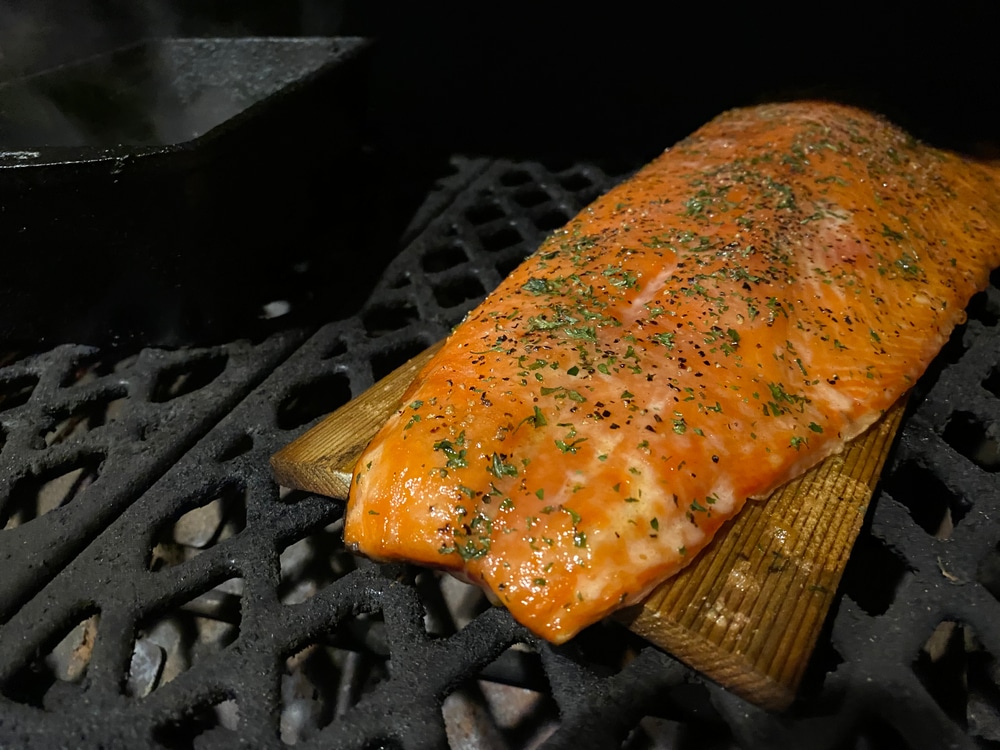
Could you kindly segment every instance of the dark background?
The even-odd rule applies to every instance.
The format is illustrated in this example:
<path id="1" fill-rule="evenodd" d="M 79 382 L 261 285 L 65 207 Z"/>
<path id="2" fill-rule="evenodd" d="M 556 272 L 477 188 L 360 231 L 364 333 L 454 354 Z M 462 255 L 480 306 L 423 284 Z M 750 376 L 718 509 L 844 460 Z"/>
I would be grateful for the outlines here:
<path id="1" fill-rule="evenodd" d="M 86 165 L 51 175 L 0 169 L 0 235 L 6 266 L 0 285 L 0 341 L 34 348 L 62 341 L 170 346 L 258 338 L 279 327 L 304 324 L 312 327 L 354 312 L 363 304 L 387 262 L 406 244 L 405 231 L 437 180 L 450 172 L 450 154 L 617 165 L 616 175 L 638 166 L 724 109 L 781 98 L 828 97 L 877 109 L 933 144 L 1000 157 L 996 110 L 1000 97 L 1000 2 L 954 2 L 923 12 L 910 3 L 801 3 L 797 7 L 710 3 L 417 3 L 382 0 L 0 0 L 0 79 L 35 91 L 33 75 L 148 38 L 359 35 L 375 41 L 363 64 L 294 112 L 282 104 L 271 115 L 284 140 L 256 135 L 230 139 L 229 163 L 218 152 L 224 144 L 204 145 L 159 167 L 135 166 L 133 183 L 102 177 Z M 321 115 L 338 117 L 337 108 L 356 111 L 357 134 L 336 147 L 338 135 L 305 127 Z M 290 300 L 294 314 L 262 324 L 260 310 L 271 300 Z M 0 150 L 59 145 L 51 143 L 3 143 L 10 98 L 0 101 Z"/>
<path id="2" fill-rule="evenodd" d="M 141 0 L 44 0 L 37 2 L 0 2 L 0 79 L 39 69 L 147 36 L 278 35 L 358 34 L 381 41 L 372 70 L 371 111 L 374 126 L 397 142 L 457 151 L 541 153 L 566 152 L 573 156 L 653 153 L 725 108 L 768 99 L 802 95 L 831 96 L 880 109 L 921 135 L 946 145 L 967 147 L 996 138 L 993 112 L 1000 94 L 1000 4 L 988 1 L 939 3 L 928 11 L 911 2 L 790 4 L 686 2 L 682 3 L 423 3 L 334 0 Z"/>

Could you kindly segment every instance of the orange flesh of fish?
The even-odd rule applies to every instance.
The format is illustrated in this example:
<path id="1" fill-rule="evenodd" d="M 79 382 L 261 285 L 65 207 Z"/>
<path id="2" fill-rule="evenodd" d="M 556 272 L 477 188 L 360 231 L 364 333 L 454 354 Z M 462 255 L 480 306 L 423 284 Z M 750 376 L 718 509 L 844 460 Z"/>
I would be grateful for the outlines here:
<path id="1" fill-rule="evenodd" d="M 344 527 L 350 547 L 379 560 L 404 560 L 444 569 L 483 586 L 532 631 L 557 644 L 620 607 L 636 602 L 689 562 L 748 498 L 763 498 L 864 431 L 914 383 L 964 316 L 963 308 L 1000 260 L 1000 192 L 995 169 L 922 145 L 880 118 L 846 106 L 809 102 L 734 110 L 715 119 L 584 210 L 516 269 L 457 329 L 413 384 L 400 407 L 358 461 Z"/>

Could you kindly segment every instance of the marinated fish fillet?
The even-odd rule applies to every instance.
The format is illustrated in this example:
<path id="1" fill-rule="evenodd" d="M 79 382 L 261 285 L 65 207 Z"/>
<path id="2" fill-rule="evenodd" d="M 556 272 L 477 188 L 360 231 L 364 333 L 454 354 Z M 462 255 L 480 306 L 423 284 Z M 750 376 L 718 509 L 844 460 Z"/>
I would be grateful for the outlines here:
<path id="1" fill-rule="evenodd" d="M 458 327 L 408 391 L 403 403 L 356 464 L 344 534 L 352 548 L 379 560 L 404 560 L 445 569 L 483 586 L 532 631 L 557 644 L 620 607 L 637 602 L 691 560 L 748 498 L 761 498 L 843 446 L 870 425 L 913 384 L 964 316 L 963 308 L 1000 260 L 1000 194 L 995 169 L 925 146 L 877 116 L 832 103 L 806 102 L 734 110 L 718 117 L 589 206 L 527 259 Z"/>

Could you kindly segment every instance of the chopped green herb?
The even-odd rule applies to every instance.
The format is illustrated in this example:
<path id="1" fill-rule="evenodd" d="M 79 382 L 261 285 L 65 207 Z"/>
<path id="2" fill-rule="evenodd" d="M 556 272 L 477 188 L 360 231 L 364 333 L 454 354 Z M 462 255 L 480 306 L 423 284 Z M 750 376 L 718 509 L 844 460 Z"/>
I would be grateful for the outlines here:
<path id="1" fill-rule="evenodd" d="M 520 287 L 530 293 L 539 295 L 553 292 L 553 285 L 549 280 L 538 278 L 532 278 Z"/>
<path id="2" fill-rule="evenodd" d="M 664 346 L 669 350 L 674 349 L 674 342 L 675 334 L 670 332 L 658 333 L 651 336 L 652 340 Z"/>
<path id="3" fill-rule="evenodd" d="M 905 239 L 904 235 L 898 232 L 891 229 L 887 224 L 883 223 L 882 226 L 882 236 L 890 238 L 898 241 Z"/>
<path id="4" fill-rule="evenodd" d="M 467 449 L 455 447 L 464 445 L 465 435 L 464 430 L 456 439 L 454 443 L 447 439 L 439 441 L 432 446 L 434 451 L 440 451 L 444 453 L 447 458 L 446 468 L 463 468 L 467 466 L 466 455 Z"/>
<path id="5" fill-rule="evenodd" d="M 579 445 L 587 440 L 585 437 L 576 439 L 569 443 L 559 439 L 554 440 L 557 449 L 558 447 L 563 454 L 567 453 L 576 454 Z"/>
<path id="6" fill-rule="evenodd" d="M 512 464 L 505 462 L 503 454 L 493 453 L 488 466 L 487 470 L 497 478 L 501 478 L 505 476 L 518 476 L 518 469 Z"/>

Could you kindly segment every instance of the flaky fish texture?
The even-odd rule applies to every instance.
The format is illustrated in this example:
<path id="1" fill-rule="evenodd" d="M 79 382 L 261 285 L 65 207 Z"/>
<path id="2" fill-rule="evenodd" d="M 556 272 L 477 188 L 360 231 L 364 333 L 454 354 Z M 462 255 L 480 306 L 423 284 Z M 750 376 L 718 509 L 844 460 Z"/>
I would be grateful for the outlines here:
<path id="1" fill-rule="evenodd" d="M 732 110 L 713 120 L 588 207 L 548 239 L 465 319 L 414 382 L 401 407 L 374 439 L 357 465 L 344 526 L 350 547 L 379 560 L 404 560 L 450 571 L 485 587 L 524 625 L 552 642 L 561 642 L 618 608 L 637 602 L 696 556 L 748 498 L 761 498 L 842 447 L 870 425 L 915 382 L 964 316 L 963 308 L 1000 262 L 1000 183 L 995 169 L 921 144 L 880 117 L 835 103 L 801 102 Z"/>

